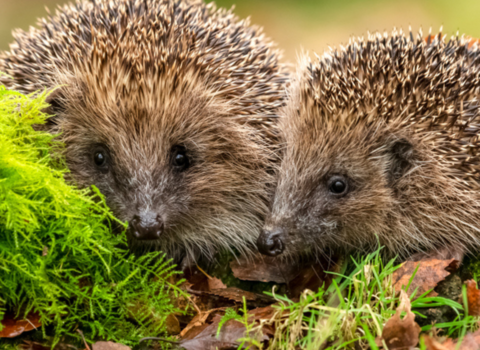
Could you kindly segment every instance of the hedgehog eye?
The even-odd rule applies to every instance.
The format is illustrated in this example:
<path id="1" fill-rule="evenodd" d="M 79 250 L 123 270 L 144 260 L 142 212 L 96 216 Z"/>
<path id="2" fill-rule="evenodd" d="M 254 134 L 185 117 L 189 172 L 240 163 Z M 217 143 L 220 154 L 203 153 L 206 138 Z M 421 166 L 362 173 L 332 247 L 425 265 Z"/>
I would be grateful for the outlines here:
<path id="1" fill-rule="evenodd" d="M 99 167 L 102 167 L 106 165 L 106 157 L 104 153 L 100 151 L 95 153 L 94 160 L 95 164 Z"/>
<path id="2" fill-rule="evenodd" d="M 185 147 L 181 146 L 174 146 L 171 151 L 172 155 L 172 164 L 174 168 L 180 171 L 184 171 L 185 170 L 189 167 L 190 163 L 190 161 Z"/>
<path id="3" fill-rule="evenodd" d="M 348 184 L 347 182 L 344 178 L 336 176 L 330 179 L 329 184 L 329 191 L 333 194 L 337 196 L 341 195 L 345 195 L 348 191 Z"/>
<path id="4" fill-rule="evenodd" d="M 105 149 L 101 148 L 97 148 L 93 153 L 93 161 L 96 167 L 100 170 L 104 171 L 108 170 L 108 157 L 109 159 L 108 153 Z"/>

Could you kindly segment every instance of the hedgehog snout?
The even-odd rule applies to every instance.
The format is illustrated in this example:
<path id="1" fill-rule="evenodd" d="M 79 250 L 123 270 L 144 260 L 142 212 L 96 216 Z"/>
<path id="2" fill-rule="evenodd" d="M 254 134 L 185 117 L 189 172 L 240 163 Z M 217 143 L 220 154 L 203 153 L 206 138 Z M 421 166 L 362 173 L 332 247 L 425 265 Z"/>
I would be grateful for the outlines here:
<path id="1" fill-rule="evenodd" d="M 275 228 L 271 230 L 263 230 L 258 238 L 257 243 L 257 247 L 260 252 L 261 253 L 268 256 L 276 256 L 281 254 L 284 250 L 283 234 L 283 230 L 279 228 Z"/>
<path id="2" fill-rule="evenodd" d="M 164 224 L 161 218 L 158 216 L 153 220 L 149 221 L 141 220 L 140 216 L 135 215 L 129 224 L 129 230 L 132 237 L 138 240 L 145 241 L 152 240 L 156 240 L 160 238 L 164 230 Z"/>

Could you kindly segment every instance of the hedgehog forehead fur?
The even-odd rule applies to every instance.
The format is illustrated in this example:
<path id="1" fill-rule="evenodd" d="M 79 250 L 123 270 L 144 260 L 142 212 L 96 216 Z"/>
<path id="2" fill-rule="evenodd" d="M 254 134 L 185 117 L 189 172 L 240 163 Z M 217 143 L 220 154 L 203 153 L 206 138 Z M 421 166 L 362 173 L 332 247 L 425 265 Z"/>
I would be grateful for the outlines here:
<path id="1" fill-rule="evenodd" d="M 165 230 L 159 240 L 143 244 L 139 248 L 157 247 L 174 256 L 198 253 L 210 254 L 217 248 L 235 248 L 245 252 L 256 237 L 266 211 L 270 184 L 274 181 L 270 170 L 277 134 L 277 110 L 283 103 L 286 74 L 279 62 L 279 53 L 259 29 L 239 19 L 231 12 L 194 0 L 179 1 L 161 0 L 98 0 L 93 2 L 81 1 L 58 8 L 56 14 L 39 22 L 39 29 L 15 33 L 15 40 L 9 51 L 0 55 L 0 70 L 14 78 L 0 77 L 2 83 L 13 89 L 28 93 L 56 88 L 50 95 L 52 117 L 45 128 L 52 132 L 60 132 L 60 137 L 67 145 L 65 153 L 74 181 L 83 186 L 96 185 L 106 197 L 107 202 L 120 219 L 128 221 L 138 215 L 145 224 L 160 216 Z M 171 151 L 178 146 L 184 148 L 190 160 L 188 170 L 180 173 L 171 167 Z M 93 166 L 93 156 L 100 148 L 110 161 L 108 172 L 101 173 Z M 140 243 L 130 239 L 134 246 Z"/>
<path id="2" fill-rule="evenodd" d="M 479 245 L 480 226 L 478 228 L 480 176 L 480 108 L 478 99 L 480 94 L 480 54 L 476 44 L 465 38 L 453 38 L 447 42 L 441 34 L 426 40 L 420 32 L 416 37 L 395 31 L 391 34 L 371 34 L 365 39 L 352 39 L 346 47 L 326 53 L 315 62 L 305 59 L 290 88 L 287 105 L 282 109 L 280 127 L 284 145 L 277 188 L 265 228 L 267 232 L 281 226 L 288 233 L 285 244 L 290 253 L 302 251 L 308 246 L 322 250 L 327 247 L 370 250 L 378 241 L 394 254 L 406 255 L 413 251 L 438 248 L 456 242 L 459 247 L 470 248 Z M 334 199 L 327 187 L 336 177 L 348 183 L 349 194 Z"/>

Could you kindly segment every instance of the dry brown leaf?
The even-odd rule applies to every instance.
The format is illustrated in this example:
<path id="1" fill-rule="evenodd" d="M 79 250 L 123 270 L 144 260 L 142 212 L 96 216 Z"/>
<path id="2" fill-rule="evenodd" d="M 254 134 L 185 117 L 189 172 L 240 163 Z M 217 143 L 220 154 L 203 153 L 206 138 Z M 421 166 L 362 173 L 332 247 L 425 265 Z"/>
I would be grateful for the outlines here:
<path id="1" fill-rule="evenodd" d="M 382 334 L 382 338 L 389 350 L 412 349 L 418 344 L 420 331 L 421 331 L 420 326 L 415 321 L 415 316 L 413 312 L 411 312 L 411 308 L 410 299 L 403 289 L 400 294 L 400 304 L 396 311 L 395 315 L 390 319 L 387 322 L 384 327 Z M 402 320 L 401 315 L 402 312 L 406 312 L 406 315 Z"/>
<path id="2" fill-rule="evenodd" d="M 216 336 L 218 327 L 221 317 L 216 316 L 213 323 L 208 326 L 193 339 L 185 339 L 180 342 L 181 347 L 187 350 L 236 350 L 240 344 L 238 340 L 245 336 L 246 329 L 242 323 L 232 320 L 227 321 L 222 327 L 219 336 Z M 261 342 L 268 340 L 268 336 L 261 334 L 255 334 L 253 333 L 248 335 Z"/>
<path id="3" fill-rule="evenodd" d="M 270 306 L 259 308 L 254 309 L 247 312 L 251 315 L 253 315 L 256 321 L 263 320 L 268 320 L 272 318 L 278 310 L 274 309 L 270 304 Z"/>
<path id="4" fill-rule="evenodd" d="M 305 261 L 301 263 L 294 263 L 277 258 L 269 257 L 264 256 L 258 253 L 253 257 L 248 258 L 242 257 L 230 263 L 234 276 L 242 280 L 282 283 L 288 284 L 290 297 L 298 297 L 305 289 L 316 290 L 325 284 L 327 286 L 331 283 L 332 275 L 325 271 L 338 272 L 341 266 L 339 258 L 333 257 L 324 257 L 319 261 Z"/>
<path id="5" fill-rule="evenodd" d="M 467 290 L 468 313 L 468 315 L 475 316 L 480 316 L 480 291 L 477 287 L 477 283 L 473 280 L 469 280 L 465 282 Z"/>
<path id="6" fill-rule="evenodd" d="M 422 337 L 427 350 L 451 350 L 452 348 L 447 344 L 442 344 L 438 341 L 434 339 L 434 338 L 427 335 L 422 336 Z"/>
<path id="7" fill-rule="evenodd" d="M 4 316 L 1 322 L 3 328 L 0 332 L 0 338 L 12 338 L 16 337 L 24 332 L 30 331 L 41 327 L 40 318 L 39 314 L 35 313 L 31 313 L 24 319 L 20 320 L 16 320 L 13 314 L 7 312 Z"/>
<path id="8" fill-rule="evenodd" d="M 450 274 L 446 269 L 451 270 L 458 266 L 458 262 L 454 259 L 443 260 L 435 259 L 426 259 L 428 260 L 416 261 L 408 261 L 402 264 L 402 266 L 393 273 L 392 280 L 395 290 L 399 291 L 403 286 L 407 286 L 418 265 L 420 265 L 416 274 L 407 292 L 408 295 L 418 288 L 416 295 L 417 297 L 434 288 Z M 428 296 L 435 296 L 439 295 L 433 291 Z"/>
<path id="9" fill-rule="evenodd" d="M 225 308 L 215 308 L 217 309 L 212 309 L 207 311 L 198 313 L 191 321 L 180 333 L 180 337 L 182 337 L 182 338 L 186 337 L 187 333 L 194 328 L 203 326 L 207 320 L 210 315 L 214 312 L 223 311 L 225 311 Z M 192 337 L 196 336 L 190 334 L 191 338 Z"/>
<path id="10" fill-rule="evenodd" d="M 335 275 L 328 272 L 339 272 L 341 267 L 341 262 L 339 259 L 331 260 L 327 261 L 305 265 L 298 271 L 297 276 L 288 283 L 289 290 L 288 291 L 289 298 L 298 298 L 304 290 L 308 289 L 314 291 L 316 291 L 323 286 L 326 288 L 330 285 Z"/>
<path id="11" fill-rule="evenodd" d="M 181 347 L 186 350 L 232 350 L 237 349 L 239 344 L 237 340 L 244 336 L 245 328 L 241 323 L 234 320 L 229 320 L 222 327 L 219 337 L 217 339 L 216 335 L 218 327 L 218 321 L 209 325 L 193 339 L 185 339 L 180 342 Z"/>
<path id="12" fill-rule="evenodd" d="M 253 309 L 248 312 L 249 315 L 253 316 L 253 317 L 257 323 L 261 324 L 261 321 L 266 320 L 268 321 L 272 319 L 278 311 L 274 309 L 271 305 L 266 307 Z M 269 337 L 273 337 L 275 333 L 275 329 L 274 324 L 265 324 L 265 322 L 262 326 L 262 330 L 263 334 L 269 336 Z"/>
<path id="13" fill-rule="evenodd" d="M 209 279 L 206 274 L 199 270 L 198 266 L 190 266 L 188 269 L 184 270 L 184 276 L 183 276 L 188 283 L 187 289 L 190 289 L 198 291 L 210 291 L 209 284 Z"/>
<path id="14" fill-rule="evenodd" d="M 214 277 L 213 277 L 209 279 L 208 280 L 208 287 L 210 291 L 213 290 L 224 289 L 228 287 L 219 279 Z"/>
<path id="15" fill-rule="evenodd" d="M 166 327 L 168 334 L 172 335 L 176 335 L 180 333 L 180 325 L 179 321 L 175 315 L 173 314 L 169 314 L 166 319 Z"/>
<path id="16" fill-rule="evenodd" d="M 293 264 L 284 260 L 273 257 L 268 257 L 257 253 L 252 257 L 248 257 L 242 256 L 237 259 L 233 260 L 230 264 L 233 274 L 237 278 L 242 280 L 281 283 L 287 283 L 293 279 L 297 274 L 299 267 L 297 264 Z"/>
<path id="17" fill-rule="evenodd" d="M 458 342 L 448 338 L 445 342 L 441 343 L 437 340 L 433 339 L 433 338 L 426 335 L 423 336 L 424 342 L 427 350 L 480 350 L 480 335 L 478 330 L 477 332 L 468 334 L 464 337 L 459 347 L 458 346 Z"/>
<path id="18" fill-rule="evenodd" d="M 109 342 L 102 341 L 101 341 L 94 343 L 92 346 L 92 350 L 131 350 L 131 348 L 125 345 L 108 341 Z"/>
<path id="19" fill-rule="evenodd" d="M 23 343 L 18 345 L 18 349 L 23 350 L 78 350 L 80 349 L 76 346 L 70 344 L 62 343 L 57 343 L 53 349 L 51 344 L 52 343 L 48 344 L 48 341 L 44 344 L 38 342 L 27 340 L 23 340 Z"/>
<path id="20" fill-rule="evenodd" d="M 23 343 L 18 346 L 19 349 L 24 350 L 51 350 L 51 346 L 47 346 L 43 344 L 40 343 L 27 340 L 24 340 Z"/>
<path id="21" fill-rule="evenodd" d="M 271 304 L 275 300 L 272 298 L 264 295 L 246 291 L 235 287 L 227 287 L 229 288 L 219 289 L 213 290 L 209 292 L 205 292 L 206 294 L 210 294 L 240 303 L 243 303 L 243 297 L 245 297 L 246 301 L 250 302 L 250 306 L 254 306 L 257 304 Z"/>

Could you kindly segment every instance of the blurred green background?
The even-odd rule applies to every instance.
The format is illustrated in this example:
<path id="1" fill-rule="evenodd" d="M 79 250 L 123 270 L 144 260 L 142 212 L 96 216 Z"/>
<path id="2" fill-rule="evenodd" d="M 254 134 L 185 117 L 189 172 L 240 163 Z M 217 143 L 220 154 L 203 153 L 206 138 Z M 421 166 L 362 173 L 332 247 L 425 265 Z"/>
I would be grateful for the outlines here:
<path id="1" fill-rule="evenodd" d="M 295 61 L 298 53 L 306 50 L 321 53 L 326 48 L 348 42 L 350 35 L 363 36 L 369 31 L 390 31 L 393 27 L 417 30 L 422 26 L 425 33 L 431 27 L 435 33 L 443 24 L 444 33 L 451 35 L 458 32 L 473 36 L 480 37 L 480 0 L 429 0 L 405 1 L 383 0 L 217 0 L 217 4 L 224 7 L 236 6 L 236 13 L 242 18 L 250 16 L 253 23 L 263 26 L 267 35 L 274 39 L 284 51 L 286 60 Z M 27 29 L 36 23 L 38 18 L 46 15 L 45 6 L 52 10 L 59 4 L 67 3 L 67 0 L 0 0 L 0 50 L 6 50 L 12 40 L 11 31 L 16 28 Z"/>

